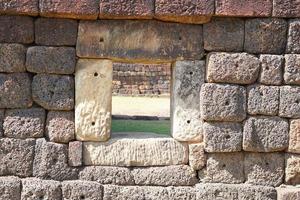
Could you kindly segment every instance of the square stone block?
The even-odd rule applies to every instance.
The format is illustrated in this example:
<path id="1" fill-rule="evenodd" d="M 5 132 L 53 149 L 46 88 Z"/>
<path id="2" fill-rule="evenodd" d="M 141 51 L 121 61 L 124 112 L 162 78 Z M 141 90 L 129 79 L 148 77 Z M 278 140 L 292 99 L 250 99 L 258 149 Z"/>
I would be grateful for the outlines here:
<path id="1" fill-rule="evenodd" d="M 189 165 L 195 170 L 199 170 L 203 168 L 206 164 L 206 155 L 204 151 L 204 143 L 193 143 L 189 144 Z"/>
<path id="2" fill-rule="evenodd" d="M 273 0 L 273 16 L 276 17 L 282 17 L 291 18 L 300 17 L 300 1 L 298 0 Z"/>
<path id="3" fill-rule="evenodd" d="M 7 44 L 3 43 L 5 44 L 0 44 L 0 72 L 25 72 L 26 70 L 25 66 L 26 52 L 26 47 L 21 44 Z"/>
<path id="4" fill-rule="evenodd" d="M 279 112 L 279 116 L 289 118 L 300 118 L 300 87 L 298 86 L 281 86 L 280 89 L 280 97 Z"/>
<path id="5" fill-rule="evenodd" d="M 278 200 L 291 200 L 300 199 L 300 188 L 296 186 L 297 187 L 293 186 L 289 186 L 283 185 L 283 186 L 276 188 L 278 196 Z"/>
<path id="6" fill-rule="evenodd" d="M 300 53 L 300 20 L 298 19 L 293 19 L 289 20 L 289 25 L 288 36 L 287 47 L 286 52 L 289 53 Z M 300 7 L 300 0 L 299 2 L 299 9 Z"/>
<path id="7" fill-rule="evenodd" d="M 1 191 L 0 195 L 0 199 L 3 200 L 20 200 L 21 198 L 21 181 L 18 177 L 8 176 L 2 176 L 4 177 L 0 177 L 0 191 Z"/>
<path id="8" fill-rule="evenodd" d="M 285 61 L 284 76 L 284 80 L 286 84 L 289 84 L 300 85 L 300 55 L 296 54 L 286 54 L 285 57 Z"/>
<path id="9" fill-rule="evenodd" d="M 295 153 L 299 153 L 300 155 L 300 119 L 292 119 L 294 120 L 290 120 L 289 138 L 289 143 L 288 152 Z"/>
<path id="10" fill-rule="evenodd" d="M 259 79 L 258 81 L 262 84 L 269 85 L 281 85 L 283 78 L 283 72 L 284 60 L 284 56 L 280 55 L 272 55 L 264 54 L 259 56 L 261 64 L 261 69 Z"/>
<path id="11" fill-rule="evenodd" d="M 62 189 L 63 199 L 85 199 L 102 200 L 103 192 L 103 186 L 100 184 L 96 182 L 86 181 L 77 180 L 73 181 L 66 181 L 62 182 Z"/>
<path id="12" fill-rule="evenodd" d="M 291 185 L 295 185 L 300 184 L 300 154 L 286 154 L 285 157 L 285 183 Z"/>
<path id="13" fill-rule="evenodd" d="M 38 1 L 39 0 L 13 0 L 9 1 L 2 1 L 0 4 L 0 14 L 17 15 L 26 15 L 37 16 L 39 12 Z"/>

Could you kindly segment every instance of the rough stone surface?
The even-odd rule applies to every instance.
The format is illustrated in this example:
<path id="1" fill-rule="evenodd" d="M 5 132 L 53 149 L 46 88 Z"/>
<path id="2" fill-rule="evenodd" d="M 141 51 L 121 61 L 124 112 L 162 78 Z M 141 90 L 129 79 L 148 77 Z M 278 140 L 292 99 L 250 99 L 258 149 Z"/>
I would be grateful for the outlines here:
<path id="1" fill-rule="evenodd" d="M 280 97 L 279 112 L 279 116 L 289 118 L 300 118 L 300 87 L 294 86 L 283 86 L 281 87 L 280 88 Z"/>
<path id="2" fill-rule="evenodd" d="M 109 60 L 81 59 L 77 62 L 75 80 L 76 87 L 75 126 L 76 140 L 87 141 L 105 141 L 109 139 L 111 130 L 111 120 L 112 98 L 112 84 L 113 72 L 112 61 Z"/>
<path id="3" fill-rule="evenodd" d="M 278 188 L 276 188 L 277 192 L 277 199 L 280 200 L 291 200 L 300 199 L 300 189 L 299 187 L 287 186 L 282 186 Z"/>
<path id="4" fill-rule="evenodd" d="M 33 166 L 33 176 L 44 179 L 51 179 L 60 181 L 65 180 L 77 179 L 78 171 L 77 169 L 68 166 L 68 149 L 67 145 L 48 142 L 44 139 L 39 139 L 36 141 L 35 152 L 35 156 Z"/>
<path id="5" fill-rule="evenodd" d="M 30 139 L 26 140 L 22 140 L 9 138 L 3 138 L 1 139 L 0 140 L 0 175 L 13 175 L 21 177 L 28 177 L 32 175 L 32 167 L 34 155 L 34 149 L 35 141 Z"/>
<path id="6" fill-rule="evenodd" d="M 66 181 L 62 182 L 62 187 L 63 199 L 67 200 L 80 199 L 85 199 L 102 200 L 103 192 L 103 186 L 96 182 L 84 181 L 77 180 L 75 181 Z"/>
<path id="7" fill-rule="evenodd" d="M 300 155 L 298 154 L 286 154 L 285 157 L 285 167 L 286 165 L 285 172 L 285 183 L 293 185 L 300 184 Z"/>
<path id="8" fill-rule="evenodd" d="M 223 83 L 246 84 L 254 83 L 257 79 L 259 74 L 260 63 L 258 58 L 252 55 L 245 53 L 209 53 L 207 60 L 208 60 L 207 67 L 207 78 L 208 82 Z"/>
<path id="9" fill-rule="evenodd" d="M 87 166 L 83 168 L 83 169 L 79 174 L 79 178 L 82 180 L 92 181 L 96 181 L 101 184 L 125 185 L 133 185 L 134 181 L 133 177 L 129 168 L 122 167 L 106 166 Z"/>
<path id="10" fill-rule="evenodd" d="M 211 121 L 243 121 L 246 117 L 246 91 L 244 87 L 232 85 L 224 85 L 211 83 L 207 83 L 202 85 L 200 97 L 200 104 L 201 116 L 204 120 Z"/>
<path id="11" fill-rule="evenodd" d="M 289 143 L 288 152 L 295 153 L 299 153 L 300 155 L 300 119 L 292 119 L 294 120 L 290 120 L 289 138 Z"/>
<path id="12" fill-rule="evenodd" d="M 150 19 L 153 17 L 154 13 L 154 5 L 155 1 L 153 0 L 124 0 L 120 1 L 116 0 L 100 0 L 100 11 L 99 18 L 102 19 Z"/>
<path id="13" fill-rule="evenodd" d="M 244 51 L 251 53 L 280 54 L 284 52 L 286 44 L 287 38 L 286 40 L 287 28 L 287 23 L 284 19 L 270 18 L 258 18 L 254 19 L 247 19 L 245 25 L 245 36 Z"/>
<path id="14" fill-rule="evenodd" d="M 272 0 L 220 0 L 216 0 L 215 4 L 216 6 L 215 12 L 217 16 L 233 16 L 252 17 L 266 17 L 271 16 L 272 12 Z"/>
<path id="15" fill-rule="evenodd" d="M 262 152 L 269 152 L 280 151 L 284 150 L 288 147 L 289 135 L 288 131 L 289 127 L 288 121 L 282 118 L 278 117 L 267 117 L 261 116 L 263 117 L 250 117 L 246 120 L 244 124 L 243 139 L 243 150 L 247 151 Z"/>
<path id="16" fill-rule="evenodd" d="M 140 133 L 135 134 L 133 133 L 122 133 L 118 134 L 114 134 L 110 140 L 106 142 L 84 142 L 83 145 L 84 165 L 102 165 L 125 166 L 152 166 L 171 165 L 188 164 L 188 145 L 185 143 L 180 143 L 171 138 L 155 134 L 145 133 L 144 134 Z"/>
<path id="17" fill-rule="evenodd" d="M 51 142 L 66 143 L 67 143 L 75 138 L 75 125 L 74 112 L 72 111 L 49 111 L 47 116 L 46 135 L 49 139 Z"/>
<path id="18" fill-rule="evenodd" d="M 60 182 L 51 180 L 43 180 L 35 178 L 27 178 L 22 180 L 22 188 L 21 199 L 27 200 L 46 199 L 53 199 L 53 200 L 62 198 L 62 194 L 60 186 Z"/>
<path id="19" fill-rule="evenodd" d="M 169 0 L 156 0 L 155 3 L 155 18 L 165 21 L 171 21 L 185 23 L 190 23 L 201 24 L 209 22 L 211 17 L 214 13 L 214 0 L 181 0 L 177 1 Z"/>
<path id="20" fill-rule="evenodd" d="M 22 72 L 26 71 L 25 66 L 26 49 L 23 45 L 19 44 L 7 44 L 3 43 L 5 44 L 0 44 L 0 72 Z"/>
<path id="21" fill-rule="evenodd" d="M 244 169 L 243 162 L 244 158 L 243 153 L 216 153 L 214 154 L 208 154 L 208 156 L 206 166 L 203 170 L 199 171 L 199 177 L 201 182 L 208 183 L 243 183 L 244 181 Z"/>
<path id="22" fill-rule="evenodd" d="M 201 169 L 205 166 L 206 162 L 206 155 L 204 151 L 204 144 L 202 143 L 196 143 L 192 144 L 189 144 L 189 164 L 192 168 L 192 169 L 196 170 L 200 170 Z"/>
<path id="23" fill-rule="evenodd" d="M 72 110 L 74 107 L 74 78 L 70 76 L 57 75 L 38 74 L 34 76 L 32 84 L 32 92 L 33 100 L 38 104 L 48 110 Z"/>
<path id="24" fill-rule="evenodd" d="M 285 61 L 284 76 L 284 80 L 286 84 L 291 84 L 300 85 L 300 55 L 294 54 L 286 54 L 285 57 Z"/>
<path id="25" fill-rule="evenodd" d="M 1 1 L 0 4 L 0 14 L 19 15 L 26 15 L 37 16 L 39 11 L 38 2 L 38 0 L 12 0 L 8 1 Z"/>
<path id="26" fill-rule="evenodd" d="M 21 198 L 20 193 L 21 195 L 21 182 L 19 178 L 10 176 L 6 176 L 4 177 L 0 177 L 0 191 L 1 191 L 0 195 L 0 199 L 3 200 L 20 200 Z"/>
<path id="27" fill-rule="evenodd" d="M 61 74 L 73 74 L 75 70 L 76 57 L 75 48 L 69 47 L 49 47 L 39 46 L 36 46 L 28 48 L 27 54 L 26 65 L 27 70 L 34 73 L 40 73 Z"/>
<path id="28" fill-rule="evenodd" d="M 275 86 L 254 85 L 247 87 L 248 98 L 248 102 L 247 109 L 248 113 L 252 115 L 277 115 L 279 110 L 279 87 Z"/>
<path id="29" fill-rule="evenodd" d="M 220 51 L 235 52 L 239 52 L 243 51 L 244 37 L 244 24 L 245 24 L 244 20 L 236 18 L 213 18 L 212 21 L 203 25 L 204 48 L 205 50 L 210 51 Z"/>
<path id="30" fill-rule="evenodd" d="M 0 109 L 0 138 L 2 138 L 4 130 L 3 132 L 3 124 L 5 115 L 4 114 L 4 109 Z"/>
<path id="31" fill-rule="evenodd" d="M 258 185 L 262 185 L 273 186 L 273 187 L 278 186 L 283 182 L 284 174 L 284 154 L 280 153 L 246 153 L 245 155 L 244 166 L 245 173 L 246 183 Z"/>
<path id="32" fill-rule="evenodd" d="M 31 79 L 29 75 L 25 73 L 14 73 L 10 74 L 0 74 L 0 108 L 24 108 L 31 107 L 32 103 L 31 90 Z"/>
<path id="33" fill-rule="evenodd" d="M 289 21 L 289 27 L 288 36 L 287 47 L 286 52 L 289 53 L 300 53 L 300 20 L 298 19 L 293 19 Z M 300 7 L 300 0 L 299 2 L 299 9 Z"/>
<path id="34" fill-rule="evenodd" d="M 174 166 L 157 167 L 135 168 L 131 172 L 133 176 L 135 184 L 138 185 L 162 186 L 184 186 L 195 185 L 198 181 L 198 180 L 196 176 L 196 171 L 195 171 L 190 167 L 186 165 L 172 165 Z"/>
<path id="35" fill-rule="evenodd" d="M 202 44 L 202 26 L 198 26 L 183 24 L 171 23 L 167 23 L 151 20 L 102 20 L 98 21 L 82 21 L 79 25 L 77 46 L 76 50 L 79 57 L 101 58 L 108 58 L 120 60 L 141 61 L 170 61 L 178 58 L 183 59 L 189 59 L 198 60 L 202 58 L 204 52 Z"/>
<path id="36" fill-rule="evenodd" d="M 205 151 L 208 152 L 232 152 L 241 151 L 242 147 L 242 138 L 243 134 L 242 129 L 242 125 L 239 123 L 222 122 L 218 123 L 214 122 L 205 122 L 203 126 L 204 141 L 205 147 Z"/>
<path id="37" fill-rule="evenodd" d="M 69 143 L 68 154 L 68 162 L 69 166 L 73 166 L 75 167 L 82 166 L 83 155 L 83 151 L 82 142 L 78 141 L 74 141 Z"/>
<path id="38" fill-rule="evenodd" d="M 39 2 L 40 14 L 41 16 L 52 17 L 64 18 L 85 19 L 97 19 L 99 11 L 99 1 L 97 0 L 88 0 L 72 1 L 50 0 L 40 0 Z"/>
<path id="39" fill-rule="evenodd" d="M 36 44 L 42 45 L 63 46 L 73 46 L 76 44 L 77 32 L 77 28 L 78 24 L 77 21 L 68 19 L 58 19 L 42 18 L 38 18 L 35 22 L 35 40 Z"/>
<path id="40" fill-rule="evenodd" d="M 205 61 L 177 61 L 173 68 L 172 96 L 171 98 L 172 116 L 171 114 L 172 122 L 171 128 L 172 135 L 174 139 L 181 141 L 187 141 L 202 142 L 202 122 L 200 118 L 200 100 L 199 102 L 201 86 L 205 83 Z"/>
<path id="41" fill-rule="evenodd" d="M 273 0 L 273 16 L 276 17 L 286 17 L 291 18 L 296 17 L 300 17 L 300 1 L 298 0 Z"/>
<path id="42" fill-rule="evenodd" d="M 32 108 L 28 109 L 18 109 L 6 110 L 5 115 L 3 126 L 4 131 L 4 135 L 7 137 L 23 139 L 28 138 L 37 138 L 42 137 L 44 136 L 45 116 L 45 110 L 41 108 Z"/>
<path id="43" fill-rule="evenodd" d="M 9 16 L 4 15 L 0 16 L 0 25 L 1 23 L 0 30 L 0 42 L 3 43 L 20 43 L 29 44 L 33 42 L 34 40 L 34 27 L 33 20 L 31 17 L 21 16 Z"/>
<path id="44" fill-rule="evenodd" d="M 258 81 L 262 84 L 269 85 L 279 85 L 282 83 L 283 77 L 283 73 L 284 57 L 280 55 L 269 55 L 263 54 L 265 55 L 260 55 L 261 69 L 259 79 Z"/>

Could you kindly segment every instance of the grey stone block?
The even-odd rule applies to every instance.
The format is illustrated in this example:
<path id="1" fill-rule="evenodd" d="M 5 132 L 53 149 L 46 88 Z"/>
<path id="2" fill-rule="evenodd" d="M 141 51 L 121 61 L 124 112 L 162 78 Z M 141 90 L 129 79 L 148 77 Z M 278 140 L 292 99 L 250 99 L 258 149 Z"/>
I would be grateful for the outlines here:
<path id="1" fill-rule="evenodd" d="M 296 54 L 286 54 L 285 57 L 285 61 L 284 76 L 284 80 L 286 84 L 291 84 L 300 85 L 300 55 Z"/>
<path id="2" fill-rule="evenodd" d="M 26 70 L 25 65 L 26 53 L 26 49 L 23 45 L 19 44 L 0 44 L 0 72 L 25 72 Z"/>
<path id="3" fill-rule="evenodd" d="M 243 135 L 242 126 L 240 123 L 220 122 L 207 122 L 203 124 L 204 136 L 205 151 L 208 152 L 232 152 L 241 151 L 242 147 L 242 137 Z"/>
<path id="4" fill-rule="evenodd" d="M 279 116 L 289 118 L 300 118 L 300 87 L 294 86 L 283 86 L 281 87 L 280 88 L 280 97 L 279 112 Z"/>
<path id="5" fill-rule="evenodd" d="M 82 166 L 83 158 L 83 146 L 81 141 L 72 141 L 74 142 L 69 142 L 68 155 L 68 164 L 71 166 L 75 167 Z"/>
<path id="6" fill-rule="evenodd" d="M 3 126 L 4 131 L 4 135 L 7 137 L 23 139 L 28 138 L 36 138 L 43 137 L 44 133 L 45 119 L 45 110 L 41 108 L 31 108 L 27 109 L 18 109 L 6 110 L 5 115 Z"/>
<path id="7" fill-rule="evenodd" d="M 66 181 L 62 182 L 62 187 L 63 199 L 67 200 L 82 199 L 101 200 L 102 200 L 103 192 L 103 186 L 97 182 L 85 181 L 75 180 L 77 181 Z"/>
<path id="8" fill-rule="evenodd" d="M 285 154 L 285 183 L 291 185 L 295 185 L 300 184 L 300 154 Z"/>
<path id="9" fill-rule="evenodd" d="M 263 54 L 265 55 L 260 55 L 261 69 L 259 78 L 259 82 L 262 84 L 269 85 L 279 85 L 282 83 L 283 77 L 283 73 L 284 57 L 281 55 L 269 55 Z"/>
<path id="10" fill-rule="evenodd" d="M 300 197 L 300 188 L 298 187 L 290 186 L 286 186 L 284 185 L 278 188 L 276 188 L 278 196 L 277 200 L 292 200 L 299 199 Z"/>
<path id="11" fill-rule="evenodd" d="M 200 105 L 201 115 L 204 120 L 211 121 L 238 121 L 236 122 L 243 121 L 246 117 L 246 91 L 244 87 L 232 85 L 226 85 L 210 83 L 202 85 L 200 96 Z"/>
<path id="12" fill-rule="evenodd" d="M 4 133 L 3 128 L 4 116 L 5 118 L 4 112 L 5 110 L 4 109 L 0 109 L 0 138 L 4 137 L 3 136 L 3 131 Z"/>
<path id="13" fill-rule="evenodd" d="M 0 191 L 1 191 L 0 195 L 0 199 L 3 200 L 20 200 L 21 198 L 21 181 L 19 178 L 11 176 L 2 176 L 4 177 L 0 177 Z"/>
<path id="14" fill-rule="evenodd" d="M 287 120 L 279 117 L 250 117 L 244 122 L 243 141 L 243 150 L 247 151 L 260 152 L 269 152 L 280 151 L 284 150 L 288 147 L 289 137 L 289 125 Z"/>
<path id="15" fill-rule="evenodd" d="M 289 53 L 300 53 L 300 20 L 298 19 L 293 19 L 289 20 L 289 28 L 288 32 L 287 47 L 286 52 Z"/>

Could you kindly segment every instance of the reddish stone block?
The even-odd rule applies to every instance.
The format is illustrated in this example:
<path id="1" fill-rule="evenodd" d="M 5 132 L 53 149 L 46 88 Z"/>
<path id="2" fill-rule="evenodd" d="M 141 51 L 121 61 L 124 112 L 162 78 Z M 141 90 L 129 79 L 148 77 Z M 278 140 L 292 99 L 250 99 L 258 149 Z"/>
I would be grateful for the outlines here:
<path id="1" fill-rule="evenodd" d="M 15 14 L 19 15 L 22 14 L 26 15 L 37 16 L 38 14 L 39 9 L 38 6 L 38 0 L 8 0 L 10 1 L 1 0 L 0 3 L 0 14 Z"/>
<path id="2" fill-rule="evenodd" d="M 82 142 L 79 141 L 69 142 L 69 147 L 68 158 L 69 166 L 77 167 L 78 166 L 82 166 L 82 157 L 83 149 Z"/>
<path id="3" fill-rule="evenodd" d="M 99 11 L 99 0 L 78 0 L 74 1 L 64 0 L 40 0 L 39 4 L 40 10 L 40 16 L 53 17 L 65 18 L 82 19 L 97 19 Z"/>
<path id="4" fill-rule="evenodd" d="M 258 17 L 262 17 L 271 16 L 272 10 L 272 0 L 216 0 L 215 6 L 216 6 L 215 14 L 218 16 L 241 16 Z"/>
<path id="5" fill-rule="evenodd" d="M 276 17 L 300 17 L 300 0 L 273 0 L 273 16 Z"/>

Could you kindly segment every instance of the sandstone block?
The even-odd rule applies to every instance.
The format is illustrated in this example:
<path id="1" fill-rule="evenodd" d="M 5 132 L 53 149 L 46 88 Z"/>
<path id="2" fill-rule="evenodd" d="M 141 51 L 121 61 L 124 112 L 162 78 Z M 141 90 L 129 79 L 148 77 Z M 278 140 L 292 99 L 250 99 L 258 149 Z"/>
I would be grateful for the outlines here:
<path id="1" fill-rule="evenodd" d="M 0 138 L 4 137 L 3 136 L 3 131 L 4 133 L 3 128 L 3 124 L 5 116 L 4 113 L 4 109 L 0 109 Z"/>
<path id="2" fill-rule="evenodd" d="M 267 117 L 261 116 L 263 117 L 250 117 L 246 120 L 244 124 L 243 139 L 243 150 L 247 151 L 262 152 L 269 152 L 280 151 L 285 150 L 288 146 L 288 142 L 289 132 L 288 134 L 289 126 L 288 121 L 282 118 L 278 117 Z"/>
<path id="3" fill-rule="evenodd" d="M 25 65 L 26 53 L 26 49 L 23 45 L 19 44 L 0 44 L 0 72 L 22 72 L 26 71 Z"/>
<path id="4" fill-rule="evenodd" d="M 30 107 L 32 104 L 31 89 L 31 79 L 29 75 L 25 73 L 14 73 L 10 74 L 0 74 L 0 108 L 23 108 Z"/>
<path id="5" fill-rule="evenodd" d="M 27 70 L 34 73 L 40 73 L 61 74 L 73 74 L 75 70 L 76 58 L 76 56 L 75 49 L 71 47 L 49 47 L 39 46 L 36 46 L 28 48 L 27 54 L 26 65 Z"/>
<path id="6" fill-rule="evenodd" d="M 204 120 L 211 121 L 243 121 L 246 117 L 246 91 L 244 87 L 233 85 L 224 85 L 211 83 L 207 83 L 202 85 L 200 96 L 200 104 L 201 116 Z"/>
<path id="7" fill-rule="evenodd" d="M 285 57 L 285 61 L 284 76 L 284 80 L 286 84 L 291 84 L 300 85 L 300 54 L 286 54 Z"/>
<path id="8" fill-rule="evenodd" d="M 280 55 L 269 55 L 263 54 L 265 55 L 260 55 L 261 69 L 259 79 L 258 81 L 263 84 L 268 85 L 279 85 L 282 83 L 283 77 L 283 73 L 284 57 Z"/>
<path id="9" fill-rule="evenodd" d="M 72 110 L 74 107 L 74 88 L 75 84 L 74 82 L 74 78 L 70 76 L 58 75 L 54 75 L 38 74 L 34 76 L 32 84 L 32 92 L 33 100 L 38 104 L 48 110 Z"/>
<path id="10" fill-rule="evenodd" d="M 4 131 L 4 135 L 7 137 L 23 139 L 28 138 L 36 138 L 43 137 L 44 133 L 45 119 L 45 110 L 41 108 L 31 108 L 27 109 L 18 109 L 6 110 L 5 115 L 3 126 Z"/>
<path id="11" fill-rule="evenodd" d="M 109 139 L 111 130 L 112 84 L 113 71 L 112 62 L 109 60 L 81 59 L 77 62 L 75 80 L 76 87 L 75 126 L 76 140 L 87 141 L 105 141 Z"/>
<path id="12" fill-rule="evenodd" d="M 288 18 L 300 17 L 300 1 L 298 0 L 287 1 L 285 0 L 273 0 L 273 16 L 276 17 L 290 17 Z"/>
<path id="13" fill-rule="evenodd" d="M 204 51 L 202 45 L 202 27 L 192 25 L 171 23 L 167 23 L 151 20 L 147 21 L 133 20 L 119 21 L 121 20 L 102 20 L 98 21 L 84 21 L 80 22 L 78 31 L 77 54 L 79 57 L 102 58 L 108 58 L 120 60 L 140 61 L 168 61 L 178 59 L 189 59 L 198 60 L 202 58 Z"/>
<path id="14" fill-rule="evenodd" d="M 21 198 L 21 182 L 19 178 L 10 176 L 3 176 L 5 177 L 0 177 L 0 191 L 1 191 L 0 195 L 0 199 L 7 200 L 5 199 L 14 200 L 20 200 Z"/>
<path id="15" fill-rule="evenodd" d="M 68 146 L 64 144 L 60 144 L 48 142 L 44 139 L 39 139 L 36 141 L 35 152 L 35 156 L 33 166 L 33 176 L 44 179 L 51 179 L 60 181 L 64 180 L 77 179 L 78 171 L 77 169 L 72 168 L 68 166 Z"/>
<path id="16" fill-rule="evenodd" d="M 84 142 L 83 145 L 84 165 L 97 165 L 130 166 L 156 166 L 171 165 L 188 164 L 188 145 L 185 143 L 180 143 L 173 139 L 168 137 L 161 136 L 156 134 L 129 133 L 122 133 L 118 134 L 114 134 L 110 140 L 106 142 Z"/>
<path id="17" fill-rule="evenodd" d="M 241 151 L 242 147 L 242 138 L 243 134 L 242 130 L 242 126 L 240 123 L 220 122 L 221 123 L 215 122 L 205 122 L 203 126 L 204 141 L 205 147 L 205 151 L 208 152 L 232 152 Z"/>
<path id="18" fill-rule="evenodd" d="M 27 178 L 22 180 L 22 188 L 21 199 L 27 200 L 44 199 L 61 199 L 62 197 L 61 186 L 60 182 L 51 180 L 43 180 L 35 178 Z"/>
<path id="19" fill-rule="evenodd" d="M 53 142 L 63 143 L 67 143 L 75 138 L 75 125 L 74 112 L 72 111 L 49 111 L 47 115 L 46 134 L 46 135 L 52 143 Z"/>
<path id="20" fill-rule="evenodd" d="M 0 14 L 19 15 L 26 15 L 37 16 L 39 11 L 38 2 L 38 0 L 12 0 L 8 1 L 1 1 L 0 4 Z"/>
<path id="21" fill-rule="evenodd" d="M 255 19 L 250 19 L 246 20 L 245 27 L 245 36 L 244 51 L 251 53 L 279 54 L 283 53 L 285 49 L 286 43 L 287 22 L 283 19 L 275 18 L 257 18 Z"/>
<path id="22" fill-rule="evenodd" d="M 286 165 L 285 172 L 285 182 L 286 184 L 295 185 L 300 184 L 300 155 L 298 154 L 286 154 L 285 157 L 285 167 Z"/>
<path id="23" fill-rule="evenodd" d="M 277 199 L 280 200 L 290 200 L 299 199 L 300 197 L 300 189 L 299 187 L 289 186 L 282 186 L 278 188 L 276 188 L 277 192 Z"/>
<path id="24" fill-rule="evenodd" d="M 292 118 L 300 118 L 300 87 L 294 86 L 284 86 L 280 87 L 280 97 L 279 112 L 279 116 L 283 117 Z"/>
<path id="25" fill-rule="evenodd" d="M 209 53 L 207 60 L 208 60 L 207 67 L 207 78 L 208 82 L 224 83 L 247 84 L 253 83 L 257 80 L 259 73 L 260 64 L 259 59 L 252 55 L 245 53 Z"/>
<path id="26" fill-rule="evenodd" d="M 201 24 L 209 22 L 211 17 L 214 13 L 214 1 L 212 0 L 181 0 L 177 1 L 167 0 L 156 0 L 155 3 L 155 18 L 165 21 L 171 21 L 183 23 L 190 23 Z"/>
<path id="27" fill-rule="evenodd" d="M 38 18 L 35 22 L 35 43 L 41 45 L 63 46 L 74 46 L 76 45 L 77 33 L 77 27 L 78 25 L 77 21 L 68 19 L 58 19 L 42 18 Z"/>
<path id="28" fill-rule="evenodd" d="M 122 167 L 106 166 L 87 166 L 83 168 L 83 169 L 79 174 L 79 179 L 81 180 L 92 181 L 96 181 L 101 184 L 123 185 L 133 185 L 134 183 L 133 177 L 129 168 Z"/>
<path id="29" fill-rule="evenodd" d="M 202 143 L 196 143 L 192 144 L 189 144 L 189 164 L 192 168 L 192 169 L 196 170 L 200 170 L 201 169 L 205 166 L 206 162 L 206 156 L 204 150 L 204 144 Z"/>
<path id="30" fill-rule="evenodd" d="M 247 87 L 248 104 L 247 107 L 248 113 L 252 115 L 277 115 L 279 110 L 279 87 L 275 86 L 254 85 Z"/>
<path id="31" fill-rule="evenodd" d="M 63 199 L 69 200 L 76 199 L 85 199 L 102 200 L 103 190 L 103 186 L 97 182 L 85 181 L 75 180 L 77 181 L 66 181 L 62 182 L 62 187 Z"/>
<path id="32" fill-rule="evenodd" d="M 289 138 L 289 143 L 288 152 L 295 153 L 299 153 L 300 155 L 300 119 L 294 119 L 290 121 Z"/>
<path id="33" fill-rule="evenodd" d="M 246 183 L 258 185 L 262 185 L 271 186 L 275 187 L 280 185 L 283 181 L 284 175 L 284 154 L 280 153 L 246 153 L 245 155 L 244 166 L 245 171 Z"/>
<path id="34" fill-rule="evenodd" d="M 1 23 L 0 30 L 0 42 L 3 43 L 21 43 L 28 44 L 33 43 L 34 39 L 34 29 L 33 18 L 25 16 L 9 16 L 3 15 L 1 16 L 0 17 L 0 25 Z"/>
<path id="35" fill-rule="evenodd" d="M 291 19 L 293 20 L 289 20 L 289 25 L 288 36 L 287 47 L 286 52 L 289 53 L 300 53 L 300 20 L 298 19 Z M 299 2 L 299 9 L 300 7 L 300 0 Z"/>
<path id="36" fill-rule="evenodd" d="M 0 174 L 1 176 L 6 175 L 13 175 L 21 177 L 28 177 L 32 175 L 32 167 L 34 155 L 34 149 L 35 141 L 30 139 L 26 140 L 22 140 L 9 138 L 3 138 L 1 139 L 0 140 Z"/>
<path id="37" fill-rule="evenodd" d="M 200 118 L 200 91 L 201 87 L 205 82 L 205 61 L 177 61 L 173 69 L 172 95 L 171 102 L 172 111 L 171 120 L 172 126 L 171 124 L 172 134 L 173 138 L 180 141 L 189 141 L 202 142 L 202 121 Z"/>
<path id="38" fill-rule="evenodd" d="M 245 24 L 244 20 L 236 18 L 213 18 L 211 22 L 208 23 L 203 25 L 204 48 L 205 50 L 210 51 L 220 51 L 235 52 L 239 52 L 243 51 L 244 35 L 244 24 Z"/>
<path id="39" fill-rule="evenodd" d="M 70 166 L 79 167 L 77 166 L 82 166 L 82 162 L 83 158 L 82 159 L 83 153 L 82 142 L 79 141 L 69 142 L 68 155 L 68 162 Z"/>

